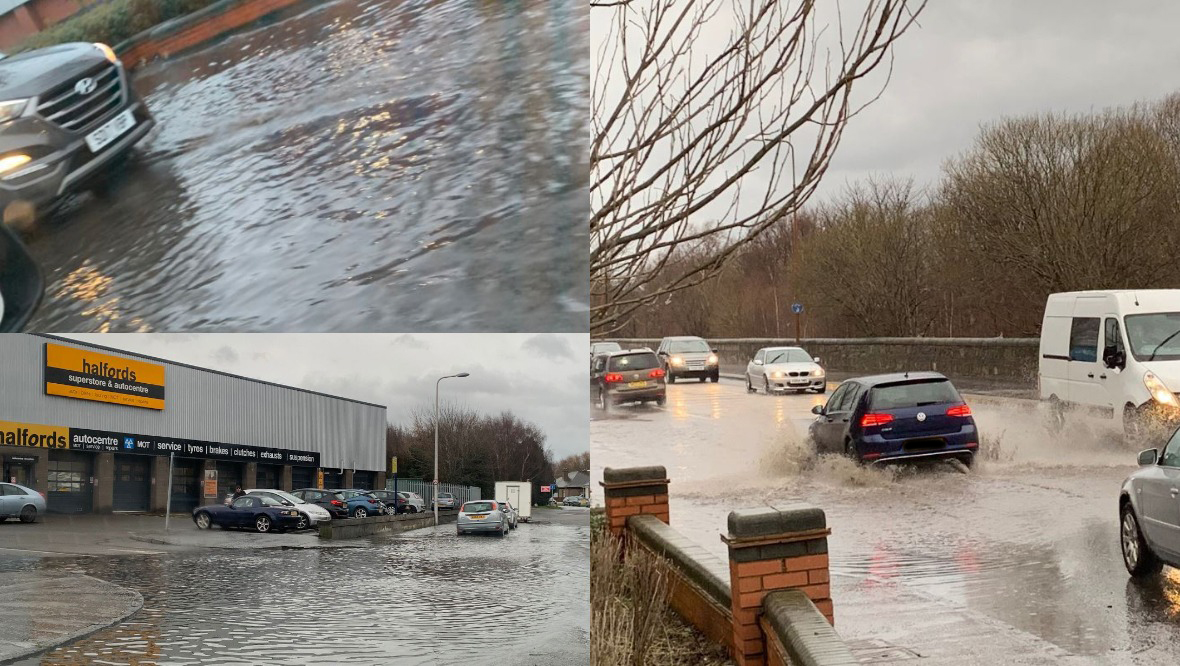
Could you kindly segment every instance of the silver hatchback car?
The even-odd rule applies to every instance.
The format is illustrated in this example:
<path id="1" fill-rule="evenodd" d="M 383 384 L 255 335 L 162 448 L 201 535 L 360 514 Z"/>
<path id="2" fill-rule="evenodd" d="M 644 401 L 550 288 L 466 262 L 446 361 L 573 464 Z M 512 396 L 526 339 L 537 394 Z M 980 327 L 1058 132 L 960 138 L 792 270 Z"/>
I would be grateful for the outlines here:
<path id="1" fill-rule="evenodd" d="M 502 537 L 506 535 L 510 529 L 508 512 L 499 502 L 492 500 L 478 500 L 464 503 L 460 508 L 457 521 L 457 535 L 475 532 L 493 532 Z"/>
<path id="2" fill-rule="evenodd" d="M 0 522 L 12 517 L 19 517 L 20 521 L 26 523 L 34 523 L 38 516 L 46 512 L 46 500 L 39 492 L 22 485 L 10 483 L 0 483 Z"/>
<path id="3" fill-rule="evenodd" d="M 1176 499 L 1180 491 L 1180 428 L 1171 435 L 1162 452 L 1154 448 L 1141 451 L 1138 456 L 1139 469 L 1129 475 L 1123 483 L 1119 498 L 1120 542 L 1124 563 L 1131 576 L 1144 577 L 1158 573 L 1164 564 L 1180 568 L 1180 500 Z"/>

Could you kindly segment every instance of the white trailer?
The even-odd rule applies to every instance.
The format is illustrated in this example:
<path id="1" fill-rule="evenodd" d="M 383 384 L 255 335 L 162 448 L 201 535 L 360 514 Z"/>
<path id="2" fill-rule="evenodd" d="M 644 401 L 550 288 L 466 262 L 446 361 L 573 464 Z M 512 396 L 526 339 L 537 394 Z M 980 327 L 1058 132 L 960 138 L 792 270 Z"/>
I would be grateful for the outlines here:
<path id="1" fill-rule="evenodd" d="M 520 522 L 529 522 L 531 517 L 532 499 L 532 482 L 514 481 L 497 481 L 495 485 L 495 499 L 501 501 L 508 501 L 517 511 Z"/>

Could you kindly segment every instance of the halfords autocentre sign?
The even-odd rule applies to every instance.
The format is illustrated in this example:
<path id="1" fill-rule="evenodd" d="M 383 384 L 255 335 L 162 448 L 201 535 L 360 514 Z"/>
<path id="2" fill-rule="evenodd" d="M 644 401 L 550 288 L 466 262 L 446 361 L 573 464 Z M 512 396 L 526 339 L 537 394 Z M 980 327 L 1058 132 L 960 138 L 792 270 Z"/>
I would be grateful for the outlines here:
<path id="1" fill-rule="evenodd" d="M 75 428 L 68 428 L 0 421 L 0 445 L 70 449 L 78 451 L 162 455 L 176 454 L 181 457 L 200 458 L 285 465 L 320 467 L 320 454 L 315 452 L 242 445 L 235 445 L 195 440 L 171 438 Z"/>
<path id="2" fill-rule="evenodd" d="M 163 365 L 136 360 L 46 342 L 45 349 L 45 394 L 159 410 L 164 409 L 165 369 Z"/>

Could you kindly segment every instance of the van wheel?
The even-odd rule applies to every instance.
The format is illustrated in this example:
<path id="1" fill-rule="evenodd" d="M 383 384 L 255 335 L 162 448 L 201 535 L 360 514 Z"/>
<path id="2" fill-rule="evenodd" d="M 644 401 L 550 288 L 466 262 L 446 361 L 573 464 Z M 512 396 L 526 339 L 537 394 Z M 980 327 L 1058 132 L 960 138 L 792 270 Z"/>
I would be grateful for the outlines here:
<path id="1" fill-rule="evenodd" d="M 1128 444 L 1138 444 L 1146 439 L 1148 434 L 1148 424 L 1143 412 L 1129 403 L 1124 406 L 1123 415 L 1123 426 L 1125 438 Z"/>
<path id="2" fill-rule="evenodd" d="M 1124 563 L 1129 573 L 1134 577 L 1145 577 L 1159 572 L 1162 568 L 1162 563 L 1151 550 L 1140 531 L 1132 506 L 1129 501 L 1124 501 L 1120 513 L 1120 542 Z"/>
<path id="3" fill-rule="evenodd" d="M 1065 405 L 1055 396 L 1051 396 L 1045 406 L 1044 418 L 1046 430 L 1051 434 L 1055 435 L 1060 433 L 1064 429 L 1065 421 Z"/>

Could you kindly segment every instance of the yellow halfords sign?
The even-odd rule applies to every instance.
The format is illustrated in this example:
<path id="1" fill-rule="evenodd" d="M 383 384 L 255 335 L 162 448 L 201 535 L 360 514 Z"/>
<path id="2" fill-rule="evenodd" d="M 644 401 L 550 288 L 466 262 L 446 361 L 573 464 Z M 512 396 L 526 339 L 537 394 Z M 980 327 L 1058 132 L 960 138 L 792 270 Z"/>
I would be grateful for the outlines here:
<path id="1" fill-rule="evenodd" d="M 0 445 L 48 448 L 69 448 L 69 428 L 43 425 L 0 421 Z"/>
<path id="2" fill-rule="evenodd" d="M 46 342 L 45 351 L 45 394 L 160 410 L 164 409 L 165 369 L 163 365 L 134 360 Z"/>

